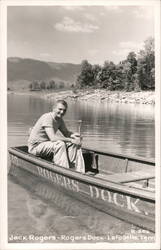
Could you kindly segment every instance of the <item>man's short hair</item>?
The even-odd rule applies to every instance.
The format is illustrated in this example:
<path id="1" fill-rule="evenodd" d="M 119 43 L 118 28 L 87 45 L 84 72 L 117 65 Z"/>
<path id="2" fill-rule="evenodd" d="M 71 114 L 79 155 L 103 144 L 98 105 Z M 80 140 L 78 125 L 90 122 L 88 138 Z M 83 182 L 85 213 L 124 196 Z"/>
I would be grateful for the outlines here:
<path id="1" fill-rule="evenodd" d="M 66 101 L 59 99 L 61 100 L 57 100 L 54 106 L 53 105 L 53 109 L 57 104 L 61 103 L 64 107 L 65 105 L 66 110 L 68 107 L 68 105 Z"/>

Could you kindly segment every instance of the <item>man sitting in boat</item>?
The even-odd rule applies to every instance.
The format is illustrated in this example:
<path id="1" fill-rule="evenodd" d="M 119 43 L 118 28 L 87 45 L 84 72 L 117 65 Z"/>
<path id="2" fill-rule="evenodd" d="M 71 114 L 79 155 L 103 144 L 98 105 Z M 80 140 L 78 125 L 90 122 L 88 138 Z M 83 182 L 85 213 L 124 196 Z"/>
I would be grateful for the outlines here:
<path id="1" fill-rule="evenodd" d="M 28 144 L 28 152 L 34 155 L 42 157 L 52 157 L 54 163 L 58 165 L 66 168 L 75 167 L 76 171 L 80 172 L 85 173 L 85 167 L 81 149 L 81 138 L 79 133 L 74 133 L 68 130 L 64 122 L 63 117 L 66 112 L 68 107 L 67 103 L 63 100 L 58 100 L 54 106 L 52 112 L 46 113 L 41 116 L 36 123 L 32 129 L 29 137 Z M 61 132 L 61 136 L 56 134 L 58 130 Z"/>

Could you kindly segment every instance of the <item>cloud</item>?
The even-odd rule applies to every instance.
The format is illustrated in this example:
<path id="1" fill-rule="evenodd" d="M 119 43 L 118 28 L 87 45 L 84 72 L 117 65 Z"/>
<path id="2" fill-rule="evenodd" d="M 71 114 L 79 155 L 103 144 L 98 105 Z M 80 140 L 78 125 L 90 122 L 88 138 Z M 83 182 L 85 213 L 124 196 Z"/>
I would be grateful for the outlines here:
<path id="1" fill-rule="evenodd" d="M 119 13 L 123 11 L 122 10 L 121 6 L 110 6 L 106 5 L 108 6 L 104 6 L 107 11 L 115 12 Z"/>
<path id="2" fill-rule="evenodd" d="M 40 57 L 45 58 L 50 58 L 51 56 L 49 53 L 43 52 L 41 54 L 40 52 Z"/>
<path id="3" fill-rule="evenodd" d="M 105 13 L 101 11 L 99 14 L 101 16 L 105 16 L 106 14 Z"/>
<path id="4" fill-rule="evenodd" d="M 134 14 L 136 18 L 145 19 L 152 19 L 154 16 L 154 10 L 153 6 L 139 6 L 133 11 L 133 15 Z"/>
<path id="5" fill-rule="evenodd" d="M 98 49 L 92 49 L 87 52 L 92 56 L 94 56 L 100 51 Z"/>
<path id="6" fill-rule="evenodd" d="M 90 20 L 91 21 L 95 21 L 96 19 L 93 15 L 89 13 L 85 13 L 84 15 L 86 19 Z"/>
<path id="7" fill-rule="evenodd" d="M 55 28 L 60 31 L 67 32 L 72 32 L 79 33 L 77 32 L 87 33 L 91 33 L 98 29 L 99 27 L 95 25 L 93 25 L 89 23 L 84 23 L 78 22 L 69 17 L 63 17 L 65 18 L 61 21 L 63 22 L 57 23 L 55 24 Z"/>
<path id="8" fill-rule="evenodd" d="M 79 10 L 83 10 L 83 7 L 81 6 L 73 6 L 67 5 L 65 6 L 61 6 L 66 10 L 72 11 Z"/>
<path id="9" fill-rule="evenodd" d="M 127 56 L 130 51 L 127 49 L 121 49 L 123 50 L 117 49 L 119 50 L 113 50 L 112 53 L 114 55 L 125 57 Z"/>
<path id="10" fill-rule="evenodd" d="M 127 49 L 132 51 L 132 50 L 136 51 L 141 49 L 143 47 L 143 43 L 141 42 L 136 43 L 136 42 L 131 41 L 127 41 L 125 42 L 120 42 L 119 47 L 123 49 Z"/>
<path id="11" fill-rule="evenodd" d="M 138 43 L 130 41 L 125 41 L 127 42 L 120 42 L 119 45 L 118 50 L 113 50 L 112 53 L 113 54 L 118 56 L 127 57 L 128 53 L 134 51 L 132 52 L 138 53 L 143 47 L 144 43 L 140 42 L 140 44 L 138 41 Z"/>

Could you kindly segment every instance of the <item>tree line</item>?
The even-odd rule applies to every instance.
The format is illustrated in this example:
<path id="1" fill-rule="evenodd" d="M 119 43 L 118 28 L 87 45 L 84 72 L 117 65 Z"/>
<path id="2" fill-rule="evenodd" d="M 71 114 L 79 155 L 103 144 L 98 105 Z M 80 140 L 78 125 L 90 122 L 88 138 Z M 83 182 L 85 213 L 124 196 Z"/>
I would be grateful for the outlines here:
<path id="1" fill-rule="evenodd" d="M 30 83 L 29 88 L 31 91 L 34 90 L 51 90 L 59 88 L 64 88 L 65 84 L 63 81 L 61 81 L 58 83 L 57 83 L 53 80 L 47 81 L 41 80 L 43 81 L 36 80 L 34 80 Z"/>
<path id="2" fill-rule="evenodd" d="M 134 91 L 145 90 L 155 90 L 155 65 L 154 42 L 154 38 L 150 37 L 144 41 L 144 49 L 140 50 L 138 54 L 132 51 L 128 54 L 126 59 L 116 64 L 110 61 L 105 61 L 103 66 L 97 65 L 99 64 L 94 65 L 90 64 L 87 60 L 83 60 L 81 64 L 81 71 L 77 78 L 76 83 L 76 88 L 84 88 L 88 87 L 101 88 L 109 90 L 122 90 L 131 91 L 136 90 Z"/>

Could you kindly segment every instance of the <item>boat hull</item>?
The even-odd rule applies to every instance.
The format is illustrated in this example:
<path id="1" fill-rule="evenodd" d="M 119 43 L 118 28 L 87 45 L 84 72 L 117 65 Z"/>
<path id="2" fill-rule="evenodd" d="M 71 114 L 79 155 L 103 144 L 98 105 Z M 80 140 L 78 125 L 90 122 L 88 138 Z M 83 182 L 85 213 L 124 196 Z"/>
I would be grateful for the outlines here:
<path id="1" fill-rule="evenodd" d="M 155 232 L 155 197 L 154 193 L 149 192 L 145 191 L 141 191 L 135 188 L 130 188 L 124 185 L 103 180 L 97 178 L 92 176 L 87 176 L 86 174 L 82 174 L 70 169 L 66 169 L 47 161 L 29 154 L 15 148 L 11 148 L 9 151 L 10 155 L 11 163 L 10 175 L 14 170 L 14 168 L 21 168 L 26 170 L 37 176 L 38 176 L 52 183 L 53 183 L 53 188 L 58 187 L 59 189 L 71 194 L 77 199 L 86 203 L 89 205 L 117 218 L 133 224 L 140 227 Z"/>

